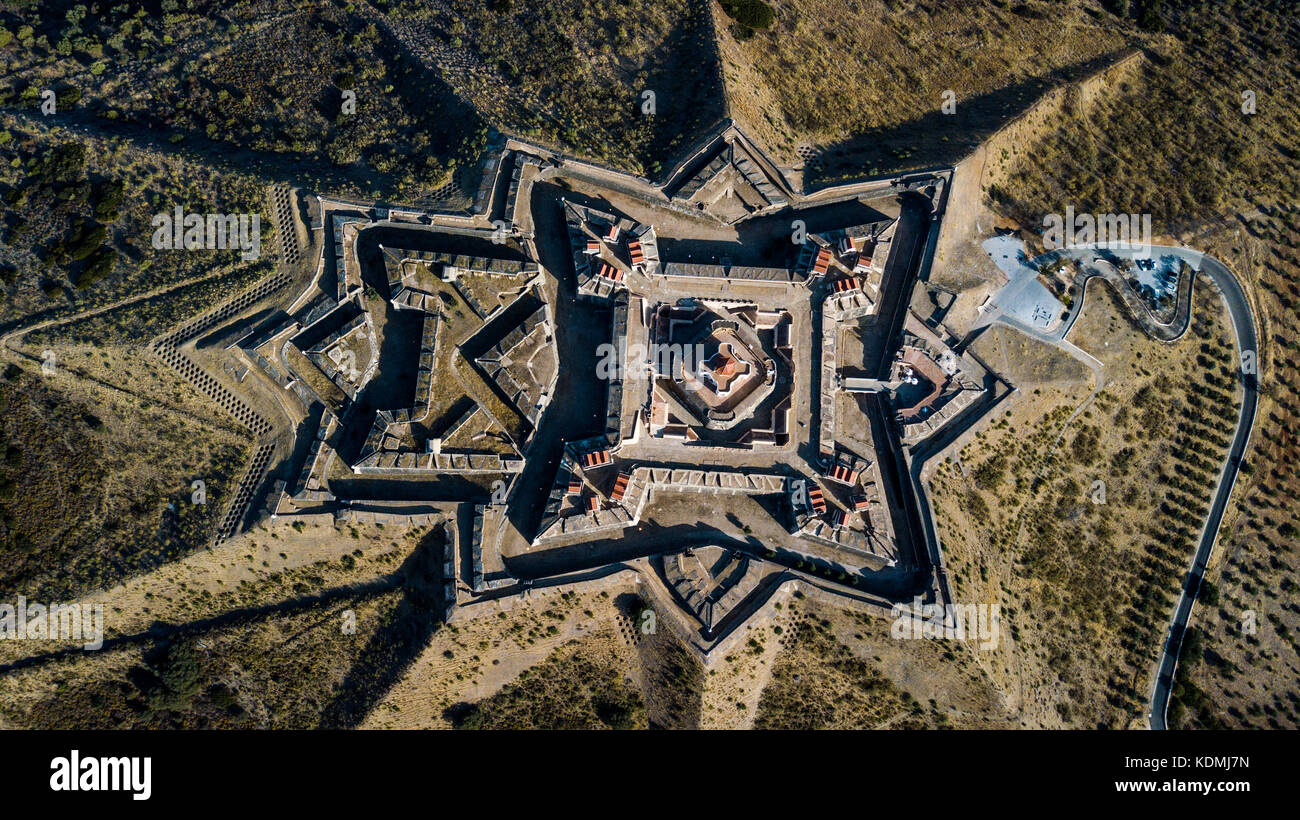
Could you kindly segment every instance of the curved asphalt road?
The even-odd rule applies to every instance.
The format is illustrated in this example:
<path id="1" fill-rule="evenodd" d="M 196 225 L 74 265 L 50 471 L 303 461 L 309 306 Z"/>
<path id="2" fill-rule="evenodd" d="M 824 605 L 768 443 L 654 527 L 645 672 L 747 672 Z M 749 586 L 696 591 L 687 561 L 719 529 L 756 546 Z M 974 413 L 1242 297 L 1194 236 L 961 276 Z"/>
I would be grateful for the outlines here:
<path id="1" fill-rule="evenodd" d="M 1159 664 L 1151 700 L 1150 725 L 1152 729 L 1166 729 L 1167 709 L 1183 639 L 1226 508 L 1250 437 L 1258 402 L 1257 375 L 1239 370 L 1244 392 L 1239 421 L 1194 560 L 1186 577 Z M 1239 352 L 1251 351 L 1257 362 L 1258 346 L 1255 326 L 1249 303 L 1235 275 L 1219 262 L 1208 256 L 1203 256 L 1198 272 L 1209 276 L 1220 288 L 1228 308 L 1236 336 Z"/>

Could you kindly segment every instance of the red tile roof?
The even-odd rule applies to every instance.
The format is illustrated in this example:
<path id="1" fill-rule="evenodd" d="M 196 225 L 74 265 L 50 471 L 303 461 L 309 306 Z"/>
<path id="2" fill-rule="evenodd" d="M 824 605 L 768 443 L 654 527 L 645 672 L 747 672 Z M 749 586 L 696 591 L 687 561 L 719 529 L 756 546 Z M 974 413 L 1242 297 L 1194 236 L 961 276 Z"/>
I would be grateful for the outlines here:
<path id="1" fill-rule="evenodd" d="M 819 514 L 825 513 L 827 506 L 823 496 L 821 488 L 815 486 L 809 490 L 809 499 L 814 510 Z"/>
<path id="2" fill-rule="evenodd" d="M 847 467 L 839 464 L 833 466 L 829 473 L 827 473 L 827 477 L 838 482 L 850 485 L 856 483 L 858 472 Z"/>
<path id="3" fill-rule="evenodd" d="M 827 273 L 832 253 L 830 248 L 822 248 L 819 252 L 814 262 L 813 271 L 819 275 Z"/>
<path id="4" fill-rule="evenodd" d="M 610 495 L 611 500 L 617 502 L 621 502 L 630 482 L 631 474 L 624 472 L 620 472 L 617 478 L 613 489 Z"/>

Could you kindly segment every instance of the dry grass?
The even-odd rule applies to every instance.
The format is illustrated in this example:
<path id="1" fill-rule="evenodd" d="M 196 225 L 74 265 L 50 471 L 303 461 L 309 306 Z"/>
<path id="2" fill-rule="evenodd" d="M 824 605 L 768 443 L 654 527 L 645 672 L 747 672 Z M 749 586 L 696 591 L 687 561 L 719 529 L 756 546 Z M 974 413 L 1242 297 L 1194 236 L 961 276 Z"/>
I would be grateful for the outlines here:
<path id="1" fill-rule="evenodd" d="M 1124 46 L 1124 29 L 1111 15 L 1090 13 L 1095 5 L 1028 2 L 1023 13 L 986 0 L 951 2 L 851 0 L 773 0 L 777 20 L 771 28 L 739 43 L 724 30 L 722 50 L 733 114 L 786 163 L 796 161 L 795 150 L 805 143 L 816 147 L 821 157 L 819 177 L 832 178 L 854 169 L 860 176 L 876 167 L 906 164 L 920 141 L 950 143 L 953 153 L 971 143 L 972 131 L 986 131 L 1036 99 L 1040 80 Z M 959 116 L 939 115 L 944 91 L 954 91 Z M 865 144 L 886 139 L 883 151 Z"/>
<path id="2" fill-rule="evenodd" d="M 253 167 L 270 176 L 303 176 L 305 163 L 313 164 L 311 186 L 356 196 L 434 198 L 449 192 L 439 190 L 462 164 L 475 161 L 486 137 L 486 126 L 442 81 L 436 71 L 412 58 L 369 16 L 357 9 L 302 2 L 290 4 L 251 3 L 234 10 L 217 3 L 186 4 L 165 14 L 136 16 L 129 5 L 110 7 L 70 25 L 33 9 L 12 8 L 0 18 L 11 31 L 33 25 L 37 36 L 0 50 L 9 78 L 5 102 L 34 108 L 40 88 L 76 87 L 82 99 L 60 108 L 108 133 L 135 140 L 145 128 L 163 145 L 178 145 L 225 167 Z M 356 92 L 355 114 L 342 114 L 343 91 Z"/>
<path id="3" fill-rule="evenodd" d="M 1040 349 L 1025 357 L 1010 343 L 979 351 L 992 363 L 1009 362 L 1008 376 L 1021 388 L 1018 396 L 957 453 L 960 460 L 937 467 L 932 481 L 934 500 L 957 601 L 1000 601 L 1012 638 L 993 658 L 994 677 L 1028 726 L 1128 726 L 1143 715 L 1147 686 L 1182 572 L 1191 555 L 1241 399 L 1229 373 L 1234 354 L 1221 301 L 1207 288 L 1200 290 L 1192 330 L 1182 341 L 1169 345 L 1152 340 L 1131 324 L 1107 289 L 1093 289 L 1070 338 L 1104 363 L 1107 387 L 1089 403 L 1086 384 L 1059 378 L 1071 370 L 1064 364 L 1043 366 Z"/>
<path id="4" fill-rule="evenodd" d="M 63 598 L 150 569 L 185 554 L 206 543 L 227 500 L 227 493 L 247 455 L 240 435 L 58 371 L 53 376 L 41 377 L 37 368 L 14 372 L 0 386 L 6 451 L 0 500 L 3 519 L 3 587 L 7 599 L 18 593 Z M 192 480 L 206 482 L 206 503 L 192 504 Z"/>
<path id="5" fill-rule="evenodd" d="M 769 679 L 757 703 L 752 727 L 774 729 L 914 729 L 1005 725 L 1006 718 L 994 704 L 976 655 L 969 646 L 950 641 L 900 641 L 890 637 L 890 619 L 878 615 L 848 611 L 796 596 L 789 607 L 789 617 L 773 635 L 755 639 L 732 654 L 766 655 L 769 642 L 777 644 Z"/>
<path id="6" fill-rule="evenodd" d="M 1030 224 L 1071 202 L 1077 211 L 1153 213 L 1157 234 L 1174 234 L 1188 245 L 1206 250 L 1238 272 L 1251 295 L 1260 329 L 1261 405 L 1233 507 L 1224 525 L 1204 600 L 1198 605 L 1170 711 L 1172 726 L 1296 726 L 1300 659 L 1293 639 L 1300 621 L 1286 594 L 1297 582 L 1294 557 L 1300 537 L 1293 499 L 1297 491 L 1295 423 L 1297 299 L 1300 295 L 1300 225 L 1294 205 L 1300 186 L 1295 169 L 1300 121 L 1295 107 L 1280 103 L 1296 94 L 1300 26 L 1289 4 L 1272 0 L 1184 5 L 1171 13 L 1171 37 L 1160 42 L 1141 85 L 1132 92 L 1102 99 L 1086 122 L 1071 121 L 1021 158 L 1011 183 L 995 193 L 1002 208 Z M 1242 113 L 1242 90 L 1257 92 L 1256 114 Z M 1179 566 L 1162 581 L 1172 592 L 1184 567 Z M 1255 634 L 1242 627 L 1253 616 Z"/>
<path id="7" fill-rule="evenodd" d="M 452 0 L 435 12 L 413 2 L 395 3 L 391 16 L 427 28 L 439 42 L 456 68 L 445 75 L 461 97 L 471 100 L 482 116 L 499 127 L 636 173 L 657 174 L 699 131 L 712 125 L 722 114 L 709 27 L 700 4 L 689 0 L 637 0 L 616 4 L 592 4 L 574 0 L 555 0 L 542 4 L 515 2 L 483 3 L 472 0 Z M 644 91 L 654 92 L 654 116 L 643 114 Z"/>

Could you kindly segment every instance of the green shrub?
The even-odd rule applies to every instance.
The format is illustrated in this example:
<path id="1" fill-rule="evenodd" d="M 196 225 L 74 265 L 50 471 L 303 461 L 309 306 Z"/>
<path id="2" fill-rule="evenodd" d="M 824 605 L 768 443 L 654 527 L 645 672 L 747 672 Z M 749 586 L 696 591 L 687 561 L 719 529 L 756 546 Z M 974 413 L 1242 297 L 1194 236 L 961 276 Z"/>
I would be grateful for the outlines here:
<path id="1" fill-rule="evenodd" d="M 771 26 L 775 18 L 774 10 L 762 0 L 721 0 L 722 8 L 726 14 L 743 26 L 753 29 L 765 29 Z"/>
<path id="2" fill-rule="evenodd" d="M 1139 26 L 1144 30 L 1150 32 L 1159 32 L 1164 30 L 1165 24 L 1160 11 L 1164 0 L 1145 0 L 1140 13 Z"/>
<path id="3" fill-rule="evenodd" d="M 74 283 L 77 290 L 84 290 L 107 276 L 111 272 L 118 258 L 117 252 L 109 246 L 101 245 L 88 257 L 84 266 Z"/>
<path id="4" fill-rule="evenodd" d="M 111 222 L 117 219 L 119 209 L 123 200 L 124 190 L 124 183 L 120 180 L 107 180 L 96 186 L 94 196 L 95 200 L 94 211 L 96 218 L 105 222 Z"/>

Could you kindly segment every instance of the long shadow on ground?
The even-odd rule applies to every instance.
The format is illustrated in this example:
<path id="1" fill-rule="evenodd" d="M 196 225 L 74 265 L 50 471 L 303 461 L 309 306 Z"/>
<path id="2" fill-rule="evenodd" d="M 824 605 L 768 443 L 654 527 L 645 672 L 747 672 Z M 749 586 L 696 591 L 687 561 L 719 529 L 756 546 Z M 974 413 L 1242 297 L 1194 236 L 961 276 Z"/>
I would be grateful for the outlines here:
<path id="1" fill-rule="evenodd" d="M 395 572 L 362 584 L 332 588 L 313 595 L 300 596 L 269 605 L 235 610 L 213 617 L 178 625 L 155 622 L 148 630 L 104 641 L 102 649 L 108 651 L 140 643 L 157 643 L 200 634 L 227 626 L 255 622 L 270 616 L 308 610 L 323 603 L 367 597 L 402 588 L 404 595 L 386 625 L 374 634 L 347 675 L 338 694 L 322 715 L 321 727 L 354 727 L 403 675 L 437 629 L 444 610 L 440 599 L 441 561 L 445 535 L 441 527 L 425 538 Z M 0 667 L 0 674 L 37 666 L 83 653 L 79 646 L 13 661 Z"/>
<path id="2" fill-rule="evenodd" d="M 1057 87 L 1076 81 L 1116 60 L 1120 55 L 1115 53 L 1055 70 L 1041 77 L 1035 77 L 971 98 L 958 101 L 954 114 L 946 114 L 938 108 L 914 120 L 887 127 L 874 129 L 822 147 L 815 164 L 805 173 L 805 192 L 809 193 L 856 178 L 903 170 L 949 165 L 963 157 L 1006 123 L 1025 112 L 1045 94 Z"/>
<path id="3" fill-rule="evenodd" d="M 443 609 L 441 598 L 443 547 L 448 534 L 441 526 L 424 538 L 399 569 L 403 598 L 385 624 L 374 633 L 343 681 L 334 699 L 324 710 L 320 722 L 320 728 L 352 728 L 358 725 L 405 674 L 440 626 Z"/>
<path id="4" fill-rule="evenodd" d="M 180 624 L 156 622 L 144 631 L 105 640 L 99 651 L 109 651 L 138 643 L 164 641 L 238 624 L 250 623 L 269 616 L 291 613 L 338 600 L 372 595 L 389 591 L 400 586 L 402 582 L 402 569 L 392 574 L 374 579 L 366 583 L 332 588 L 313 595 L 298 596 L 269 605 L 233 610 L 221 615 Z M 77 655 L 85 651 L 79 646 L 27 657 L 0 666 L 0 675 Z"/>

